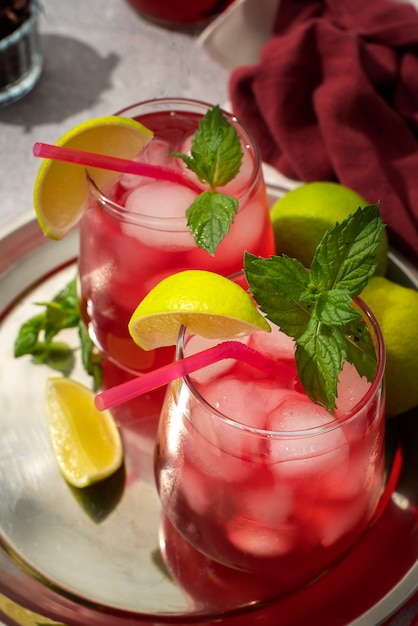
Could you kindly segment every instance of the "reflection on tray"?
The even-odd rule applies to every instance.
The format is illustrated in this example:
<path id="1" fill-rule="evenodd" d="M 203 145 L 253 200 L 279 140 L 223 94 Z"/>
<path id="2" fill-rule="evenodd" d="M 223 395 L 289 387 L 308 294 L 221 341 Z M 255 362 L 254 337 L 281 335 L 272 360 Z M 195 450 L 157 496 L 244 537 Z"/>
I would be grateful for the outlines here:
<path id="1" fill-rule="evenodd" d="M 123 495 L 126 481 L 126 473 L 124 464 L 113 474 L 104 480 L 83 488 L 77 488 L 67 483 L 69 489 L 76 501 L 84 512 L 97 524 L 103 522 L 112 512 L 118 505 Z"/>

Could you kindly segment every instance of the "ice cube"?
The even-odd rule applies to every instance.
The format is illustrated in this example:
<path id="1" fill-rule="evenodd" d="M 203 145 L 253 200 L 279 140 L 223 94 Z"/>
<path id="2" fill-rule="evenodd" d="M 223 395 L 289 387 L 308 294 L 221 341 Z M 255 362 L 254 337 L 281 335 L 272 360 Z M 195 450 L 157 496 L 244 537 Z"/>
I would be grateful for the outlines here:
<path id="1" fill-rule="evenodd" d="M 206 451 L 203 446 L 199 454 L 202 464 L 210 474 L 215 475 L 226 481 L 233 482 L 242 481 L 253 473 L 255 465 L 260 463 L 264 464 L 269 452 L 269 438 L 264 431 L 266 424 L 266 417 L 272 393 L 270 387 L 257 381 L 245 380 L 245 383 L 237 379 L 234 373 L 220 380 L 214 380 L 205 385 L 199 386 L 201 394 L 205 400 L 219 412 L 231 419 L 226 420 L 217 415 L 213 416 L 200 405 L 193 407 L 193 418 L 198 421 L 198 428 L 203 437 L 213 445 L 213 451 L 209 445 Z M 261 429 L 262 432 L 255 432 L 250 429 Z M 276 393 L 283 393 L 282 389 Z"/>
<path id="2" fill-rule="evenodd" d="M 236 267 L 238 272 L 242 267 L 244 250 L 256 253 L 262 246 L 262 240 L 267 227 L 265 222 L 268 218 L 265 207 L 256 200 L 242 207 L 239 208 L 238 212 L 234 217 L 234 221 L 230 227 L 229 233 L 219 245 L 217 249 L 213 267 L 211 269 L 220 273 L 224 273 L 224 267 Z"/>
<path id="3" fill-rule="evenodd" d="M 254 519 L 262 526 L 276 527 L 284 523 L 293 510 L 293 504 L 294 494 L 290 486 L 283 483 L 277 482 L 274 484 L 259 484 L 254 489 L 246 485 L 241 489 L 237 495 L 237 503 L 236 507 L 244 517 Z"/>
<path id="4" fill-rule="evenodd" d="M 187 178 L 203 190 L 207 190 L 210 188 L 209 184 L 202 183 L 193 171 L 189 169 L 183 160 L 177 158 L 179 166 L 182 170 Z M 178 151 L 191 157 L 191 146 L 194 135 L 193 134 L 186 137 Z"/>
<path id="5" fill-rule="evenodd" d="M 326 409 L 295 392 L 289 392 L 286 398 L 268 415 L 268 423 L 270 430 L 282 433 L 300 431 L 298 434 L 280 435 L 272 437 L 270 441 L 270 451 L 273 462 L 277 463 L 276 471 L 280 474 L 305 476 L 311 478 L 327 472 L 332 472 L 334 466 L 343 463 L 348 463 L 349 449 L 346 437 L 342 429 L 335 422 L 335 428 L 332 427 L 334 419 Z M 308 432 L 309 429 L 320 427 L 331 423 L 331 427 L 323 431 L 319 428 L 315 433 Z"/>
<path id="6" fill-rule="evenodd" d="M 126 197 L 125 206 L 127 210 L 139 215 L 147 216 L 164 219 L 177 218 L 183 218 L 186 223 L 186 218 L 185 214 L 187 209 L 197 196 L 196 192 L 185 186 L 180 184 L 161 180 L 151 180 L 135 189 Z"/>
<path id="7" fill-rule="evenodd" d="M 305 431 L 331 423 L 335 421 L 333 416 L 322 406 L 310 400 L 307 396 L 289 389 L 288 393 L 282 395 L 280 403 L 271 412 L 268 417 L 268 421 L 269 429 L 274 431 L 283 432 Z M 303 437 L 306 441 L 307 446 L 309 437 Z"/>
<path id="8" fill-rule="evenodd" d="M 178 159 L 170 155 L 171 148 L 167 142 L 160 138 L 154 137 L 138 154 L 134 160 L 138 162 L 158 165 L 181 171 Z M 131 190 L 138 186 L 149 182 L 151 178 L 134 174 L 121 174 L 118 180 L 119 186 L 126 191 Z"/>
<path id="9" fill-rule="evenodd" d="M 230 448 L 236 438 L 236 429 L 229 425 L 219 423 L 218 418 L 214 417 L 199 404 L 193 407 L 193 415 L 192 419 L 195 430 L 188 428 L 189 441 L 187 447 L 187 456 L 197 465 L 201 471 L 209 476 L 212 481 L 217 481 L 226 489 L 228 484 L 241 482 L 250 476 L 253 469 L 251 465 L 240 457 L 239 450 Z"/>
<path id="10" fill-rule="evenodd" d="M 195 383 L 201 396 L 213 407 L 223 415 L 242 425 L 263 431 L 270 430 L 270 413 L 278 406 L 285 401 L 289 394 L 288 389 L 282 387 L 275 381 L 259 375 L 258 370 L 252 371 L 251 366 L 238 364 L 226 359 L 228 369 L 222 370 L 222 364 L 217 364 L 201 371 L 199 383 Z M 215 420 L 213 427 L 215 431 L 215 440 L 218 445 L 237 454 L 241 454 L 245 458 L 251 458 L 251 453 L 257 456 L 264 454 L 264 450 L 267 445 L 267 439 L 264 432 L 258 435 L 251 435 L 244 429 L 227 426 L 220 420 L 218 427 Z M 218 372 L 223 374 L 219 379 L 209 373 L 206 377 L 204 372 L 210 372 L 213 366 Z"/>
<path id="11" fill-rule="evenodd" d="M 226 528 L 229 541 L 239 550 L 251 556 L 258 557 L 265 557 L 269 558 L 288 553 L 292 550 L 296 540 L 296 532 L 293 526 L 287 525 L 283 525 L 278 528 L 273 528 L 265 526 L 261 526 L 257 520 L 247 519 L 237 516 L 229 521 Z"/>
<path id="12" fill-rule="evenodd" d="M 200 515 L 204 515 L 210 509 L 213 498 L 208 486 L 208 482 L 206 476 L 195 470 L 192 466 L 184 464 L 181 476 L 181 480 L 180 489 L 183 493 L 186 500 L 190 508 Z"/>
<path id="13" fill-rule="evenodd" d="M 276 388 L 296 390 L 300 385 L 297 372 L 294 352 L 295 348 L 293 340 L 279 331 L 276 326 L 272 326 L 272 333 L 268 333 L 261 331 L 254 333 L 250 336 L 250 347 L 270 358 L 276 362 L 277 366 L 274 372 L 274 378 L 272 382 L 272 389 Z"/>
<path id="14" fill-rule="evenodd" d="M 241 167 L 236 177 L 224 186 L 219 188 L 221 192 L 231 195 L 235 197 L 239 197 L 248 190 L 250 181 L 251 183 L 254 169 L 254 158 L 253 153 L 249 150 L 248 146 L 241 142 L 241 146 L 244 154 Z"/>
<path id="15" fill-rule="evenodd" d="M 361 493 L 358 498 L 346 502 L 337 500 L 333 502 L 328 502 L 326 507 L 321 508 L 319 503 L 315 510 L 314 526 L 311 530 L 315 530 L 317 534 L 319 542 L 326 547 L 330 546 L 349 532 L 356 528 L 356 527 L 364 515 L 364 511 L 367 510 L 367 505 Z"/>
<path id="16" fill-rule="evenodd" d="M 242 381 L 233 376 L 226 376 L 201 387 L 201 393 L 208 402 L 224 415 L 241 424 L 255 428 L 261 429 L 265 428 L 266 422 L 266 413 L 263 400 L 265 399 L 265 388 L 250 380 Z M 232 449 L 236 448 L 236 444 L 232 444 Z"/>
<path id="17" fill-rule="evenodd" d="M 276 325 L 270 323 L 271 327 L 271 333 L 267 333 L 262 331 L 256 332 L 251 335 L 250 345 L 255 349 L 267 356 L 276 360 L 283 359 L 288 359 L 292 361 L 296 373 L 295 350 L 295 343 L 293 339 L 284 333 L 280 331 Z"/>
<path id="18" fill-rule="evenodd" d="M 364 397 L 371 385 L 371 384 L 365 377 L 361 377 L 352 363 L 345 362 L 342 372 L 340 374 L 338 388 L 338 396 L 336 402 L 337 407 L 335 415 L 340 416 L 345 414 L 352 410 L 359 401 Z"/>
<path id="19" fill-rule="evenodd" d="M 135 159 L 144 162 L 169 167 L 180 171 L 181 168 L 181 164 L 178 158 L 171 155 L 172 149 L 170 143 L 163 139 L 155 136 L 144 148 Z"/>
<path id="20" fill-rule="evenodd" d="M 146 217 L 141 220 L 142 224 L 123 222 L 123 231 L 126 235 L 134 237 L 148 247 L 177 250 L 182 249 L 189 249 L 195 247 L 194 239 L 187 227 L 185 214 L 187 209 L 193 202 L 197 195 L 194 191 L 182 185 L 166 181 L 152 181 L 135 189 L 126 197 L 125 206 L 128 211 Z"/>
<path id="21" fill-rule="evenodd" d="M 195 385 L 200 385 L 207 384 L 215 379 L 226 375 L 236 364 L 236 359 L 222 359 L 208 367 L 206 367 L 192 374 L 191 378 Z M 194 335 L 187 340 L 187 354 L 194 354 L 210 348 L 218 344 L 220 340 L 216 339 L 208 339 Z M 247 345 L 249 341 L 249 337 L 242 337 L 234 340 Z"/>
<path id="22" fill-rule="evenodd" d="M 190 407 L 185 406 L 184 413 L 189 414 L 188 419 L 196 430 L 190 430 L 188 434 L 190 438 L 190 454 L 198 460 L 199 466 L 202 470 L 215 479 L 228 482 L 242 481 L 253 472 L 253 460 L 264 456 L 265 438 L 256 436 L 231 421 L 232 420 L 242 418 L 245 413 L 245 418 L 252 423 L 263 420 L 265 413 L 255 402 L 254 406 L 248 405 L 248 399 L 242 395 L 242 387 L 233 376 L 227 377 L 220 382 L 216 380 L 198 388 L 207 403 L 195 400 Z M 230 420 L 218 415 L 210 406 L 227 416 L 231 416 Z M 231 392 L 236 394 L 233 403 L 227 398 Z"/>

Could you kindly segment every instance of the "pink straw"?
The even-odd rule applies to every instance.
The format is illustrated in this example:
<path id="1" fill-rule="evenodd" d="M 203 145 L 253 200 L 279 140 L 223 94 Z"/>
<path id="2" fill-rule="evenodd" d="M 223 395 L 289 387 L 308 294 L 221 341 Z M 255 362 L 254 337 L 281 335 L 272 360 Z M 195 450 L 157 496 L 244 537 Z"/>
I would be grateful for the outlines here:
<path id="1" fill-rule="evenodd" d="M 99 393 L 95 397 L 96 408 L 101 411 L 111 408 L 164 385 L 176 379 L 196 371 L 223 359 L 234 358 L 269 374 L 278 365 L 274 360 L 264 356 L 257 351 L 242 343 L 235 341 L 226 341 L 195 354 L 173 362 L 158 369 Z"/>
<path id="2" fill-rule="evenodd" d="M 167 167 L 145 163 L 104 155 L 38 142 L 33 145 L 33 156 L 38 157 L 67 162 L 69 163 L 119 172 L 128 173 L 181 184 L 190 188 L 199 193 L 203 190 L 200 188 L 179 171 Z"/>

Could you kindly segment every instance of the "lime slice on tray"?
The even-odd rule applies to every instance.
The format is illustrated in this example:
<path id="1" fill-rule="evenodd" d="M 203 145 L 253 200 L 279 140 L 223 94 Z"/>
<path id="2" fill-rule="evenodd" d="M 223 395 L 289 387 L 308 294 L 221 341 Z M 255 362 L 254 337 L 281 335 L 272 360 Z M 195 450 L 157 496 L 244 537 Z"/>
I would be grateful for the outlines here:
<path id="1" fill-rule="evenodd" d="M 260 313 L 248 293 L 238 284 L 220 275 L 205 270 L 188 270 L 171 275 L 164 279 L 154 287 L 140 303 L 133 314 L 129 323 L 129 330 L 134 340 L 141 348 L 148 350 L 164 346 L 175 345 L 181 324 L 186 325 L 192 333 L 211 339 L 230 339 L 246 335 L 259 330 L 270 331 L 270 326 Z"/>
<path id="2" fill-rule="evenodd" d="M 34 187 L 34 205 L 38 221 L 44 233 L 52 239 L 62 239 L 71 231 L 81 218 L 88 206 L 88 185 L 86 175 L 86 170 L 99 188 L 105 191 L 119 176 L 118 172 L 95 168 L 59 161 L 44 159 L 37 174 Z M 132 160 L 153 137 L 154 133 L 133 119 L 116 116 L 106 116 L 89 120 L 78 125 L 61 137 L 54 145 L 105 155 Z"/>
<path id="3" fill-rule="evenodd" d="M 85 487 L 110 476 L 121 466 L 123 458 L 123 449 L 119 431 L 113 418 L 109 411 L 99 412 L 96 408 L 94 402 L 94 393 L 89 389 L 75 380 L 63 377 L 53 378 L 47 378 L 45 393 L 45 411 L 51 443 L 57 462 L 62 474 L 70 484 L 76 487 Z"/>

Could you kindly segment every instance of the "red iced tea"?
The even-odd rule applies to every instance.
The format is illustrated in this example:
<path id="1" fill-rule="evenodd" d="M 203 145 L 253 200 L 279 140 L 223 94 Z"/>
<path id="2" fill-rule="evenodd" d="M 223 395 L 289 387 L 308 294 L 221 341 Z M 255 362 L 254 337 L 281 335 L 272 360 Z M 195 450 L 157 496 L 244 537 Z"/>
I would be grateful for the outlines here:
<path id="1" fill-rule="evenodd" d="M 92 338 L 103 353 L 119 366 L 136 373 L 154 369 L 173 357 L 173 349 L 144 352 L 135 345 L 128 332 L 128 322 L 136 306 L 154 285 L 169 274 L 190 268 L 210 270 L 227 276 L 243 268 L 243 251 L 266 257 L 274 253 L 274 242 L 267 197 L 258 150 L 245 128 L 233 116 L 228 117 L 240 136 L 244 157 L 238 177 L 220 189 L 239 199 L 239 209 L 228 234 L 212 255 L 197 246 L 186 225 L 185 211 L 197 196 L 197 192 L 181 184 L 123 174 L 111 190 L 104 190 L 108 199 L 100 202 L 92 194 L 90 207 L 80 223 L 80 248 L 79 269 L 82 305 Z M 159 100 L 143 104 L 120 113 L 136 118 L 155 133 L 151 141 L 139 155 L 138 159 L 171 167 L 184 173 L 185 165 L 177 158 L 170 156 L 171 151 L 188 152 L 192 136 L 209 105 L 185 100 Z M 203 188 L 193 173 L 189 173 L 191 179 Z"/>
<path id="2" fill-rule="evenodd" d="M 255 349 L 276 360 L 279 367 L 273 378 L 237 361 L 222 361 L 190 377 L 174 382 L 168 390 L 160 421 L 156 459 L 156 478 L 163 509 L 170 521 L 190 544 L 212 559 L 231 567 L 274 577 L 279 589 L 288 589 L 311 580 L 322 572 L 351 546 L 369 524 L 382 494 L 384 478 L 384 393 L 383 389 L 384 351 L 379 331 L 370 325 L 371 333 L 376 332 L 379 364 L 375 380 L 371 383 L 359 376 L 354 366 L 346 362 L 340 377 L 336 412 L 334 416 L 321 406 L 308 399 L 297 377 L 293 341 L 275 327 L 272 334 L 258 332 L 243 340 Z M 197 337 L 188 337 L 183 350 L 186 355 L 207 347 L 208 341 Z M 179 353 L 184 354 L 180 342 Z"/>
<path id="3" fill-rule="evenodd" d="M 233 0 L 180 0 L 176 1 L 170 0 L 127 0 L 129 4 L 145 17 L 163 26 L 182 29 L 186 29 L 192 27 L 201 27 L 208 23 L 223 11 L 231 4 Z"/>

